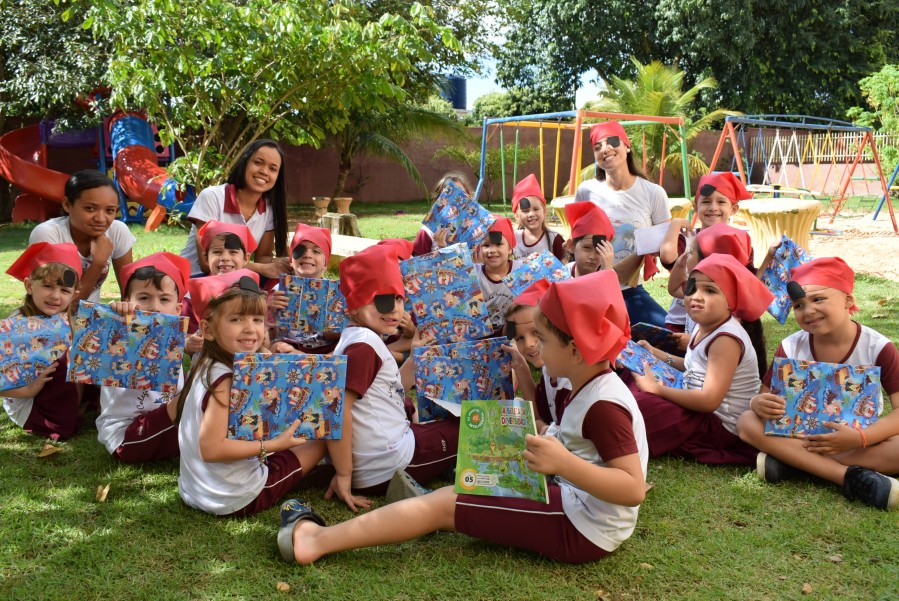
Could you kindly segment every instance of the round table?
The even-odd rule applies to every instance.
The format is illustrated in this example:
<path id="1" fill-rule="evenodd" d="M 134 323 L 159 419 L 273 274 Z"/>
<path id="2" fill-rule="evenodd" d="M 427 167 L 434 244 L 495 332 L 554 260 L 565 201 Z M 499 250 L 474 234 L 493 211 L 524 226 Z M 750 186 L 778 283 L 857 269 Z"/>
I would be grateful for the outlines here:
<path id="1" fill-rule="evenodd" d="M 821 211 L 823 205 L 817 200 L 779 197 L 779 198 L 740 200 L 737 216 L 745 220 L 749 228 L 753 243 L 754 255 L 758 262 L 766 256 L 769 246 L 786 235 L 802 248 L 808 248 L 809 236 L 814 223 Z"/>

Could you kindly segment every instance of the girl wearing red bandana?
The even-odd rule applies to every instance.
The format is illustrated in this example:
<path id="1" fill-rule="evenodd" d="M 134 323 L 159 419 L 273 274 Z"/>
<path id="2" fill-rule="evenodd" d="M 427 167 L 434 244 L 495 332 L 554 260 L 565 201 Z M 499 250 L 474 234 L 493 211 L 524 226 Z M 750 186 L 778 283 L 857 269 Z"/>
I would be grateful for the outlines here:
<path id="1" fill-rule="evenodd" d="M 512 301 L 512 292 L 502 279 L 514 269 L 521 265 L 521 261 L 515 260 L 512 253 L 516 245 L 516 240 L 511 221 L 506 217 L 494 215 L 495 221 L 477 249 L 480 262 L 475 262 L 475 269 L 488 313 L 489 325 L 494 329 L 494 335 L 500 335 L 504 321 L 505 313 Z"/>
<path id="2" fill-rule="evenodd" d="M 513 250 L 513 256 L 520 259 L 545 250 L 550 252 L 564 263 L 567 258 L 567 252 L 564 245 L 565 241 L 561 235 L 549 229 L 545 223 L 546 209 L 546 200 L 535 175 L 530 174 L 515 186 L 511 200 L 512 210 L 515 215 L 519 225 L 515 232 L 516 243 Z"/>
<path id="3" fill-rule="evenodd" d="M 764 379 L 759 394 L 752 398 L 750 409 L 739 418 L 738 429 L 741 438 L 759 449 L 756 466 L 759 477 L 771 483 L 813 475 L 840 486 L 844 495 L 882 509 L 896 509 L 899 504 L 899 481 L 885 474 L 899 474 L 899 411 L 895 410 L 863 430 L 831 422 L 823 423 L 834 432 L 809 436 L 803 439 L 763 435 L 765 420 L 780 418 L 784 413 L 784 399 L 769 393 L 772 374 L 770 369 Z M 899 352 L 893 342 L 874 330 L 851 319 L 851 314 L 858 310 L 853 299 L 854 271 L 840 258 L 818 258 L 794 269 L 790 278 L 802 289 L 792 291 L 793 311 L 801 330 L 784 339 L 776 351 L 775 356 L 812 361 L 881 367 L 881 385 L 889 396 L 892 408 L 899 406 Z M 878 401 L 877 413 L 883 410 L 882 396 Z"/>

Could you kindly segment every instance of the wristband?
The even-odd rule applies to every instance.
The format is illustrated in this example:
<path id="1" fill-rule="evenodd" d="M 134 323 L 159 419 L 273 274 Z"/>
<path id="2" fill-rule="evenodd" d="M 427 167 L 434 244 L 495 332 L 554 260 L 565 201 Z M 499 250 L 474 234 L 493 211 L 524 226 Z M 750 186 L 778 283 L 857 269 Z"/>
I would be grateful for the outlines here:
<path id="1" fill-rule="evenodd" d="M 267 454 L 264 445 L 264 441 L 260 439 L 260 450 L 257 458 L 261 464 L 267 464 Z"/>
<path id="2" fill-rule="evenodd" d="M 866 448 L 867 446 L 867 442 L 866 435 L 864 431 L 861 427 L 857 426 L 856 427 L 857 431 L 860 433 L 862 440 L 862 448 Z"/>
<path id="3" fill-rule="evenodd" d="M 666 362 L 670 365 L 674 366 L 674 364 L 672 356 L 668 353 L 666 351 Z"/>

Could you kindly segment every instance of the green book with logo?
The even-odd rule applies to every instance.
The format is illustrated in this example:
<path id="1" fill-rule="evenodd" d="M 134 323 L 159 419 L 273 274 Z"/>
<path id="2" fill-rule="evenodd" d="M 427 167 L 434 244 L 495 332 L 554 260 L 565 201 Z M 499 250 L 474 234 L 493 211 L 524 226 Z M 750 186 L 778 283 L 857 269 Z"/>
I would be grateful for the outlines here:
<path id="1" fill-rule="evenodd" d="M 536 435 L 536 424 L 532 405 L 529 401 L 515 399 L 511 400 L 464 400 L 461 405 L 460 427 L 455 486 L 455 492 L 461 494 L 525 498 L 545 503 L 549 502 L 546 476 L 528 469 L 522 455 L 525 450 L 525 438 L 527 434 Z"/>

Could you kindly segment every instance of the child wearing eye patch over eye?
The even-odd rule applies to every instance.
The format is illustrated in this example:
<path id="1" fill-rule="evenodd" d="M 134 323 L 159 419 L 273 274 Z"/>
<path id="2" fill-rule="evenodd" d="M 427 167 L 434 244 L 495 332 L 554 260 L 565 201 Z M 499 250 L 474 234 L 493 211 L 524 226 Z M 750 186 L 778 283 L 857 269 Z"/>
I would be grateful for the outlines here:
<path id="1" fill-rule="evenodd" d="M 77 290 L 82 272 L 82 264 L 76 245 L 68 243 L 51 244 L 46 241 L 30 245 L 6 272 L 24 283 L 26 295 L 22 306 L 11 313 L 8 318 L 44 316 L 51 317 L 58 314 L 67 315 Z M 58 439 L 68 439 L 76 434 L 81 423 L 79 390 L 75 384 L 66 381 L 67 354 L 64 354 L 30 383 L 22 387 L 0 391 L 4 408 L 13 422 L 32 434 Z"/>
<path id="2" fill-rule="evenodd" d="M 390 245 L 374 245 L 340 262 L 340 289 L 345 297 L 351 325 L 344 330 L 333 353 L 347 356 L 347 376 L 341 441 L 332 441 L 328 448 L 336 472 L 325 498 L 339 497 L 353 510 L 370 507 L 370 503 L 364 495 L 387 495 L 389 501 L 404 497 L 408 487 L 413 485 L 410 476 L 424 484 L 455 465 L 458 434 L 458 418 L 451 418 L 426 424 L 410 423 L 405 407 L 404 389 L 412 386 L 411 361 L 405 363 L 402 372 L 382 338 L 396 333 L 403 315 L 404 288 L 395 248 Z"/>
<path id="3" fill-rule="evenodd" d="M 588 201 L 570 203 L 565 206 L 565 213 L 571 228 L 571 237 L 566 243 L 566 248 L 574 257 L 573 263 L 569 264 L 572 277 L 578 277 L 600 270 L 608 270 L 613 268 L 614 260 L 614 250 L 612 244 L 614 229 L 605 212 L 593 203 Z"/>
<path id="4" fill-rule="evenodd" d="M 756 354 L 754 341 L 741 323 L 758 320 L 773 299 L 773 295 L 742 263 L 730 255 L 713 254 L 698 263 L 692 271 L 685 290 L 685 304 L 689 315 L 696 323 L 683 360 L 641 342 L 655 357 L 684 372 L 684 389 L 669 387 L 658 382 L 647 369 L 645 375 L 632 374 L 636 384 L 635 397 L 644 417 L 651 457 L 667 453 L 690 457 L 703 464 L 755 464 L 757 451 L 737 436 L 736 421 L 749 406 L 750 400 L 757 392 L 760 381 L 758 364 L 765 358 Z"/>
<path id="5" fill-rule="evenodd" d="M 481 262 L 475 262 L 475 269 L 488 311 L 488 321 L 494 331 L 493 336 L 501 335 L 506 311 L 512 300 L 512 292 L 502 279 L 514 269 L 521 265 L 521 261 L 515 260 L 512 254 L 516 244 L 516 239 L 511 221 L 507 218 L 499 215 L 494 215 L 495 220 L 488 233 L 477 248 L 477 257 Z"/>
<path id="6" fill-rule="evenodd" d="M 101 412 L 96 421 L 99 442 L 104 445 L 113 458 L 125 463 L 139 463 L 166 459 L 178 456 L 178 434 L 175 422 L 177 406 L 174 395 L 142 390 L 103 386 L 100 393 Z M 188 260 L 171 253 L 161 252 L 150 255 L 122 268 L 122 277 L 125 284 L 121 302 L 110 303 L 112 310 L 124 315 L 134 314 L 135 310 L 181 316 L 183 298 L 190 278 L 190 264 Z M 156 356 L 167 349 L 146 349 L 141 354 L 150 364 Z M 183 381 L 183 375 L 179 372 L 179 388 Z"/>
<path id="7" fill-rule="evenodd" d="M 519 227 L 515 231 L 516 244 L 513 249 L 513 256 L 520 259 L 545 250 L 549 251 L 561 261 L 565 262 L 567 255 L 564 238 L 556 232 L 550 230 L 545 224 L 546 210 L 546 201 L 541 188 L 534 174 L 530 174 L 515 186 L 511 200 L 512 210 L 518 221 Z"/>
<path id="8" fill-rule="evenodd" d="M 766 373 L 758 394 L 752 398 L 749 409 L 739 419 L 737 426 L 742 439 L 762 451 L 757 457 L 756 468 L 760 478 L 771 483 L 813 475 L 840 486 L 845 497 L 887 510 L 899 507 L 899 481 L 884 474 L 899 475 L 899 369 L 899 353 L 894 343 L 878 332 L 853 320 L 850 315 L 858 310 L 853 296 L 854 272 L 841 258 L 824 257 L 815 259 L 792 270 L 788 287 L 796 320 L 801 330 L 783 339 L 774 356 L 811 361 L 880 367 L 882 385 L 894 410 L 865 429 L 851 427 L 833 422 L 823 422 L 832 432 L 800 438 L 764 436 L 765 420 L 781 418 L 784 414 L 785 400 L 769 392 L 773 372 Z M 882 395 L 871 409 L 879 414 L 883 408 Z"/>

